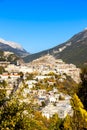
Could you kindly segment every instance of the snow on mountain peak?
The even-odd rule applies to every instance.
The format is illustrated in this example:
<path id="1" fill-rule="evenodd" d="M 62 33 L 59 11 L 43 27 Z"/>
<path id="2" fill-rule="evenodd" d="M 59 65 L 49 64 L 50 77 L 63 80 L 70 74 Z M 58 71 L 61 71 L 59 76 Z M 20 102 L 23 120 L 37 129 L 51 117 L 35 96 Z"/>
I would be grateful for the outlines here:
<path id="1" fill-rule="evenodd" d="M 14 42 L 8 41 L 8 45 L 9 45 L 14 48 L 18 49 L 23 50 L 23 47 L 20 45 Z"/>
<path id="2" fill-rule="evenodd" d="M 5 39 L 0 38 L 0 42 L 7 45 L 11 46 L 13 48 L 17 49 L 24 50 L 22 46 L 14 42 L 3 40 Z"/>

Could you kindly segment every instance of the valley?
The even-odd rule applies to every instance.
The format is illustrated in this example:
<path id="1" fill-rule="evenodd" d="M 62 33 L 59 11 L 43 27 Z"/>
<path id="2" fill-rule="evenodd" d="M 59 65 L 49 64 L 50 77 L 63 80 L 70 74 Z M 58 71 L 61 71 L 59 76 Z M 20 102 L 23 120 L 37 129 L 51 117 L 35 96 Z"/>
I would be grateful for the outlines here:
<path id="1" fill-rule="evenodd" d="M 10 126 L 13 130 L 16 128 L 30 130 L 34 129 L 38 130 L 39 128 L 46 130 L 54 130 L 55 128 L 61 130 L 66 130 L 69 128 L 75 129 L 77 130 L 77 123 L 79 129 L 87 128 L 87 112 L 83 105 L 81 101 L 83 101 L 84 97 L 83 96 L 87 94 L 85 93 L 82 95 L 81 94 L 80 90 L 82 85 L 86 84 L 86 69 L 80 70 L 82 69 L 77 66 L 81 65 L 79 63 L 87 65 L 86 64 L 86 59 L 81 57 L 87 55 L 86 54 L 85 52 L 86 48 L 86 34 L 86 30 L 74 36 L 64 44 L 61 44 L 51 49 L 35 54 L 31 54 L 27 53 L 22 47 L 22 51 L 25 51 L 23 52 L 30 55 L 24 57 L 22 54 L 21 58 L 18 51 L 18 53 L 14 52 L 11 48 L 11 47 L 14 48 L 15 44 L 10 47 L 10 45 L 5 45 L 6 44 L 2 45 L 4 43 L 0 43 L 0 47 L 2 47 L 0 53 L 0 115 L 0 122 L 1 124 L 0 129 L 1 129 L 5 128 L 9 130 Z M 19 45 L 17 49 L 17 50 L 17 51 L 21 50 Z M 78 95 L 82 96 L 80 100 L 80 98 L 76 95 Z M 75 58 L 77 59 L 77 63 L 75 63 Z M 11 49 L 7 51 L 8 49 L 7 46 Z M 2 40 L 1 42 L 7 42 Z M 85 88 L 83 89 L 84 91 L 86 92 Z M 78 109 L 79 111 L 79 117 L 78 114 Z M 81 121 L 82 123 L 84 125 L 81 125 Z M 70 125 L 65 125 L 68 123 Z M 79 60 L 80 57 L 81 63 Z M 25 62 L 26 60 L 27 58 L 27 62 Z M 78 56 L 79 53 L 79 58 Z M 71 57 L 71 62 L 70 60 Z M 8 119 L 6 118 L 9 117 Z M 81 119 L 80 121 L 78 120 Z M 22 125 L 23 122 L 23 127 Z M 17 125 L 20 124 L 19 126 Z M 58 126 L 55 125 L 57 124 Z M 84 51 L 84 55 L 83 54 Z"/>

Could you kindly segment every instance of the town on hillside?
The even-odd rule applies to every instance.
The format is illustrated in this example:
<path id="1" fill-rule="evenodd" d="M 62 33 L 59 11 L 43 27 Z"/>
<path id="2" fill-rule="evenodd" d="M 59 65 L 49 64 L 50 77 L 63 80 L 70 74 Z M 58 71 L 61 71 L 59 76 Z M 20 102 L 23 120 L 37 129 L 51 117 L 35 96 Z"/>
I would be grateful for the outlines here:
<path id="1" fill-rule="evenodd" d="M 76 65 L 70 64 L 66 64 L 60 59 L 56 60 L 56 59 L 49 55 L 47 55 L 45 56 L 40 58 L 30 63 L 26 64 L 18 64 L 17 62 L 17 65 L 13 64 L 10 64 L 10 62 L 0 62 L 0 66 L 5 69 L 3 70 L 1 70 L 0 79 L 0 89 L 3 89 L 3 82 L 6 82 L 7 86 L 5 87 L 6 91 L 7 98 L 8 98 L 13 94 L 17 96 L 17 95 L 21 90 L 22 87 L 23 89 L 22 95 L 23 97 L 24 98 L 20 99 L 20 102 L 29 102 L 28 95 L 32 97 L 33 99 L 33 105 L 38 104 L 36 109 L 39 111 L 41 111 L 42 115 L 48 118 L 52 117 L 57 112 L 60 118 L 65 118 L 67 115 L 68 114 L 72 116 L 73 112 L 73 111 L 72 107 L 70 103 L 71 95 L 69 95 L 66 91 L 67 89 L 68 91 L 69 86 L 66 86 L 64 87 L 67 87 L 66 90 L 61 91 L 63 87 L 63 82 L 66 82 L 67 78 L 70 80 L 73 80 L 77 85 L 80 81 L 80 76 L 79 78 L 80 73 L 80 69 L 75 66 Z M 22 81 L 22 79 L 25 85 L 24 87 Z M 58 88 L 58 84 L 59 86 L 61 88 Z"/>

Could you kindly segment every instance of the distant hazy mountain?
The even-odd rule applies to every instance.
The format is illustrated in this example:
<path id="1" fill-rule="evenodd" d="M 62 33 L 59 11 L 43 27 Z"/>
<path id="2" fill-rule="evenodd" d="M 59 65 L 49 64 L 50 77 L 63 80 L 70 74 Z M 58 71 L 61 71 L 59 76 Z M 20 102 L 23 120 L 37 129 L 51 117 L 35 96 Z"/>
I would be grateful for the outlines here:
<path id="1" fill-rule="evenodd" d="M 0 50 L 5 51 L 7 51 L 12 52 L 18 56 L 23 57 L 27 56 L 28 55 L 30 54 L 24 49 L 23 50 L 23 46 L 22 48 L 19 44 L 13 42 L 7 41 L 3 39 L 0 39 Z"/>
<path id="2" fill-rule="evenodd" d="M 52 55 L 56 58 L 58 59 L 59 58 L 66 62 L 67 63 L 72 63 L 76 65 L 82 65 L 83 63 L 87 63 L 87 29 L 86 29 L 81 32 L 75 35 L 70 39 L 64 43 L 50 49 L 34 54 L 26 56 L 24 59 L 26 62 L 30 62 L 31 61 L 47 54 L 51 54 Z"/>

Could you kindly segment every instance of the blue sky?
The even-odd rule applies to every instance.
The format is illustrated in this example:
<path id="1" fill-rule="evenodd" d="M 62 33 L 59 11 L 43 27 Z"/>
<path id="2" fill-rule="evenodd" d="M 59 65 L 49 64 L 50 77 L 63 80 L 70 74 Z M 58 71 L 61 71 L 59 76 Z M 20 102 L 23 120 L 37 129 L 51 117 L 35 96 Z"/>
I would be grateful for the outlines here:
<path id="1" fill-rule="evenodd" d="M 22 45 L 25 49 L 31 53 L 35 53 L 41 51 L 55 46 L 66 41 L 67 40 L 75 34 L 81 31 L 85 28 L 87 27 L 87 0 L 0 0 L 0 37 L 4 39 L 9 41 L 13 41 L 18 43 Z"/>

